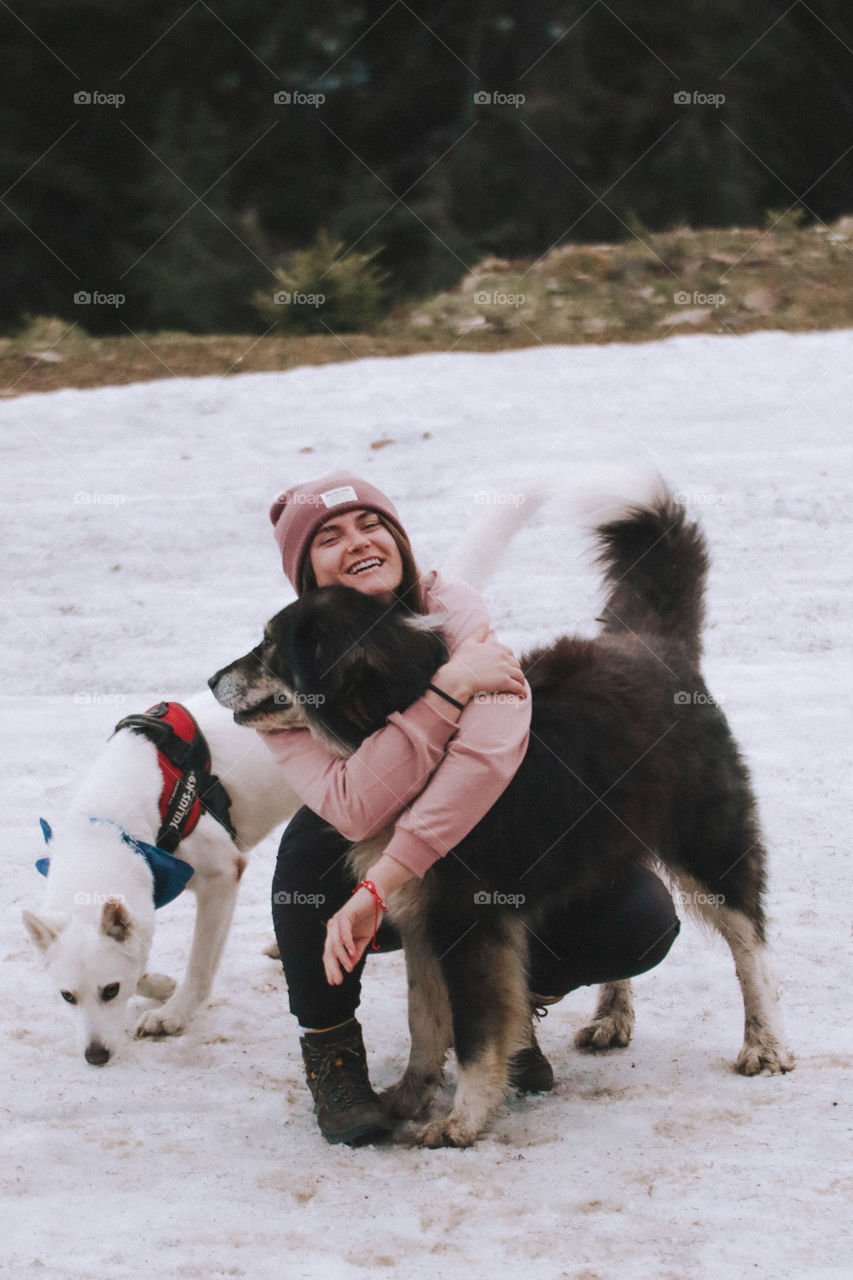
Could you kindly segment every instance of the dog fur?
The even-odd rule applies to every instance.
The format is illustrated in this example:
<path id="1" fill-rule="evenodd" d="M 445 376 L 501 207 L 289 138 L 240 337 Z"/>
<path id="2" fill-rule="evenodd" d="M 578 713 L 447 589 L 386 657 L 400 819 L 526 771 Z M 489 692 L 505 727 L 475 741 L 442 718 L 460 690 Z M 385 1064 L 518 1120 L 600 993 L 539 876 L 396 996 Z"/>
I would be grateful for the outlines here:
<path id="1" fill-rule="evenodd" d="M 459 1069 L 453 1110 L 420 1130 L 419 1141 L 428 1146 L 472 1144 L 503 1096 L 510 1056 L 530 1040 L 530 1000 L 526 975 L 527 934 L 632 862 L 663 869 L 704 922 L 722 934 L 732 951 L 745 1009 L 745 1037 L 735 1065 L 742 1074 L 788 1071 L 794 1066 L 781 1029 L 765 941 L 765 853 L 749 776 L 725 719 L 707 690 L 699 670 L 707 556 L 703 536 L 661 484 L 640 506 L 622 501 L 600 507 L 596 538 L 608 594 L 596 638 L 564 637 L 522 659 L 533 696 L 531 743 L 518 772 L 497 803 L 451 854 L 394 893 L 388 908 L 403 937 L 409 974 L 411 1053 L 406 1073 L 384 1097 L 393 1116 L 424 1117 L 441 1077 L 446 1051 L 454 1045 Z M 211 678 L 211 689 L 241 724 L 283 728 L 306 727 L 343 756 L 422 692 L 447 651 L 436 621 L 405 617 L 348 587 L 313 590 L 271 620 L 258 647 Z M 605 984 L 593 1020 L 576 1038 L 581 1047 L 598 1050 L 629 1043 L 633 1025 L 630 982 Z M 354 875 L 362 876 L 384 845 L 381 839 L 356 848 L 352 858 Z M 483 894 L 524 902 L 482 907 Z"/>
<path id="2" fill-rule="evenodd" d="M 172 979 L 145 972 L 155 926 L 151 871 L 143 858 L 122 840 L 121 828 L 138 840 L 154 844 L 160 823 L 158 800 L 163 783 L 153 742 L 125 728 L 113 735 L 73 800 L 69 814 L 52 837 L 44 903 L 39 913 L 23 912 L 25 926 L 44 960 L 52 985 L 74 1018 L 77 1046 L 91 1065 L 105 1065 L 122 1043 L 128 1002 L 134 994 L 166 1000 L 165 1005 L 144 1012 L 136 1025 L 136 1036 L 179 1034 L 209 994 L 224 947 L 248 851 L 299 807 L 299 799 L 285 783 L 279 767 L 255 734 L 239 729 L 207 691 L 185 702 L 208 740 L 214 769 L 230 794 L 236 843 L 210 815 L 203 813 L 194 831 L 179 844 L 176 855 L 195 869 L 187 886 L 196 896 L 196 918 L 191 950 L 183 982 L 176 988 Z"/>

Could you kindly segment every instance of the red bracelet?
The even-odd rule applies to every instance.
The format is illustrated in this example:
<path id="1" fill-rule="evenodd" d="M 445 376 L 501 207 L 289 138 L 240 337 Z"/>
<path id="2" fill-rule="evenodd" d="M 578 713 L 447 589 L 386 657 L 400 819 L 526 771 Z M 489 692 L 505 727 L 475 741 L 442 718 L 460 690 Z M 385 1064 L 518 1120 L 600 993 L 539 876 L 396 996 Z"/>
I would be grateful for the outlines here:
<path id="1" fill-rule="evenodd" d="M 387 905 L 381 897 L 374 883 L 369 880 L 361 880 L 351 892 L 355 893 L 362 887 L 374 896 L 376 903 L 373 936 L 371 944 L 371 950 L 379 952 L 380 948 L 376 942 L 378 928 L 380 908 L 383 912 L 387 911 Z"/>

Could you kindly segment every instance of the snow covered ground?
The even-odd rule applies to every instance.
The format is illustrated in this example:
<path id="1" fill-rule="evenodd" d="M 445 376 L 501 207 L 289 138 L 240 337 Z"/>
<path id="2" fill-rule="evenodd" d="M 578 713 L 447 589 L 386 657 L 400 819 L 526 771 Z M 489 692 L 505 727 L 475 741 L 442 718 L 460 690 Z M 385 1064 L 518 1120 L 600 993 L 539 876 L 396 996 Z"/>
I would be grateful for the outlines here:
<path id="1" fill-rule="evenodd" d="M 3 1005 L 2 1274 L 30 1280 L 141 1280 L 148 1277 L 345 1280 L 393 1274 L 412 1280 L 523 1276 L 535 1280 L 833 1277 L 850 1274 L 851 1112 L 849 793 L 850 788 L 853 331 L 824 334 L 680 337 L 645 346 L 546 348 L 494 355 L 448 354 L 26 397 L 2 402 L 3 659 Z M 260 952 L 269 935 L 268 891 L 276 843 L 271 837 L 251 858 L 213 1000 L 182 1038 L 132 1043 L 104 1070 L 77 1059 L 58 995 L 48 990 L 20 925 L 20 909 L 40 903 L 38 815 L 58 821 L 80 774 L 121 715 L 198 689 L 213 670 L 255 642 L 264 619 L 289 599 L 266 517 L 268 498 L 283 485 L 347 465 L 394 495 L 423 568 L 439 562 L 482 501 L 513 490 L 520 477 L 555 474 L 622 457 L 656 463 L 704 523 L 713 550 L 706 671 L 752 766 L 772 855 L 768 911 L 797 1071 L 786 1077 L 743 1079 L 731 1070 L 743 1031 L 739 995 L 728 951 L 688 923 L 664 966 L 636 981 L 638 1024 L 631 1047 L 595 1059 L 574 1051 L 571 1037 L 594 1005 L 593 990 L 577 991 L 549 1013 L 540 1038 L 560 1081 L 551 1096 L 510 1100 L 475 1150 L 333 1149 L 316 1132 L 280 969 Z M 518 537 L 486 595 L 503 636 L 519 649 L 570 628 L 591 629 L 600 594 L 583 537 L 552 503 Z M 407 1052 L 403 960 L 394 954 L 370 962 L 362 1015 L 376 1085 L 397 1077 Z M 188 895 L 161 911 L 151 968 L 179 974 L 184 965 L 194 903 Z"/>

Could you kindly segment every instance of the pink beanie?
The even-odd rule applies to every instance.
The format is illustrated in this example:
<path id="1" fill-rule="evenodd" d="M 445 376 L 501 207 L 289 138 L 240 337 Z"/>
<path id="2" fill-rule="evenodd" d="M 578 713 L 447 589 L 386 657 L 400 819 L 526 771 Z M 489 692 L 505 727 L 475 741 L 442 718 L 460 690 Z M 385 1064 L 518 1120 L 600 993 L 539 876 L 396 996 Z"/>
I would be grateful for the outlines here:
<path id="1" fill-rule="evenodd" d="M 362 508 L 377 512 L 391 522 L 407 538 L 396 509 L 387 496 L 368 482 L 347 472 L 338 472 L 326 476 L 317 481 L 297 485 L 277 495 L 270 509 L 270 518 L 274 527 L 274 535 L 280 549 L 285 574 L 297 592 L 301 594 L 301 565 L 315 532 L 331 516 Z"/>

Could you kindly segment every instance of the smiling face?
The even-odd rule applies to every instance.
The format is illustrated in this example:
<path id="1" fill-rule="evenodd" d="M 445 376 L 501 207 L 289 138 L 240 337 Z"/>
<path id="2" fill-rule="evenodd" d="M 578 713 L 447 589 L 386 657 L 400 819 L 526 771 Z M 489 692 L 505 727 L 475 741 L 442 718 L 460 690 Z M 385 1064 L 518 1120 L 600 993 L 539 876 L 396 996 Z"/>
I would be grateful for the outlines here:
<path id="1" fill-rule="evenodd" d="M 394 536 L 376 513 L 365 509 L 358 509 L 330 518 L 316 532 L 311 543 L 309 555 L 317 586 L 347 586 L 391 604 L 403 578 L 403 562 Z"/>

